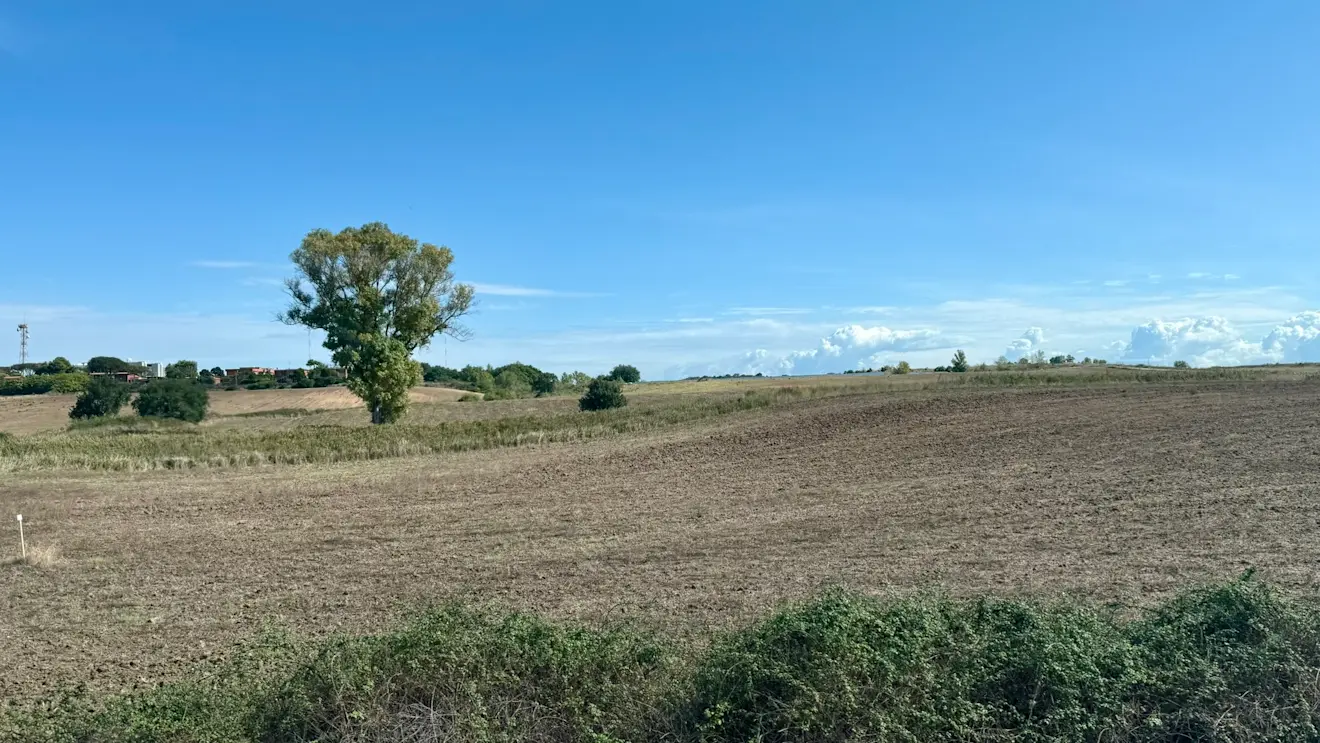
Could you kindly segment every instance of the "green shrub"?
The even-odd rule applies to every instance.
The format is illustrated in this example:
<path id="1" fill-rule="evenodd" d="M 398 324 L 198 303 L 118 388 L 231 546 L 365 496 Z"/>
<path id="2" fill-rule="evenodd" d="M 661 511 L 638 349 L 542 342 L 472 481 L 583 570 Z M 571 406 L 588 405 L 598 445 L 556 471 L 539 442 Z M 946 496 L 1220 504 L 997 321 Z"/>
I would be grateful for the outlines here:
<path id="1" fill-rule="evenodd" d="M 145 417 L 172 418 L 195 423 L 201 421 L 205 416 L 209 401 L 206 388 L 194 381 L 176 379 L 155 380 L 142 389 L 134 403 L 134 407 L 138 414 Z"/>
<path id="2" fill-rule="evenodd" d="M 611 743 L 618 741 L 803 741 L 1169 743 L 1188 741 L 1320 741 L 1320 616 L 1312 605 L 1289 600 L 1249 578 L 1183 594 L 1131 621 L 1073 599 L 1049 603 L 991 598 L 957 600 L 935 596 L 885 600 L 832 590 L 705 643 L 684 647 L 653 635 L 623 629 L 585 629 L 520 614 L 502 614 L 452 605 L 429 611 L 396 629 L 375 635 L 303 641 L 280 635 L 264 636 L 180 681 L 114 698 L 47 694 L 31 707 L 0 711 L 0 739 L 55 741 L 367 741 L 371 740 L 548 741 Z"/>
<path id="3" fill-rule="evenodd" d="M 29 376 L 18 379 L 0 382 L 0 396 L 28 395 L 52 393 L 59 394 L 75 394 L 83 392 L 87 387 L 91 378 L 85 373 L 69 373 L 67 374 L 49 374 Z"/>
<path id="4" fill-rule="evenodd" d="M 494 615 L 453 605 L 426 613 L 398 630 L 381 636 L 333 640 L 281 686 L 266 707 L 259 726 L 266 740 L 321 740 L 604 741 L 627 740 L 651 726 L 667 685 L 655 683 L 671 667 L 674 654 L 669 645 L 643 634 L 619 630 L 596 631 L 556 625 L 527 614 Z"/>
<path id="5" fill-rule="evenodd" d="M 129 400 L 131 393 L 128 385 L 108 376 L 99 376 L 92 379 L 87 388 L 77 399 L 68 416 L 76 420 L 119 415 L 120 410 Z"/>
<path id="6" fill-rule="evenodd" d="M 467 402 L 482 401 L 483 399 L 482 395 L 468 393 L 460 396 L 457 401 L 460 402 Z"/>
<path id="7" fill-rule="evenodd" d="M 611 379 L 601 378 L 592 381 L 579 401 L 579 408 L 583 411 L 599 411 L 627 406 L 627 400 L 623 393 L 619 382 Z"/>
<path id="8" fill-rule="evenodd" d="M 1184 369 L 1190 368 L 1188 362 L 1181 360 L 1176 360 L 1173 365 L 1175 367 L 1173 368 Z"/>

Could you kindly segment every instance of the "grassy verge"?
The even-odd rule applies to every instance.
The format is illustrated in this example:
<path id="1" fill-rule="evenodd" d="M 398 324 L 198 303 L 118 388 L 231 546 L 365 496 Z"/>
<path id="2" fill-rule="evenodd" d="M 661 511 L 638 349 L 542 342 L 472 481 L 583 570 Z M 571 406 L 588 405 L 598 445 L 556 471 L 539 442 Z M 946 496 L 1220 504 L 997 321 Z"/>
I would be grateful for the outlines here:
<path id="1" fill-rule="evenodd" d="M 835 590 L 698 647 L 626 628 L 586 628 L 552 623 L 534 616 L 450 607 L 430 611 L 385 634 L 309 641 L 273 634 L 240 649 L 223 663 L 197 670 L 192 678 L 134 695 L 100 700 L 75 692 L 0 716 L 0 735 L 23 741 L 174 741 L 650 741 L 1069 741 L 1169 743 L 1176 741 L 1307 741 L 1320 737 L 1320 613 L 1247 577 L 1229 584 L 1189 591 L 1133 620 L 1077 601 L 951 600 L 937 597 L 887 601 Z"/>
<path id="2" fill-rule="evenodd" d="M 578 413 L 505 417 L 496 419 L 369 427 L 323 426 L 307 425 L 281 431 L 207 428 L 197 426 L 157 427 L 130 420 L 98 426 L 90 430 L 0 440 L 0 471 L 56 469 L 121 470 L 125 471 L 276 464 L 331 463 L 566 441 L 582 441 L 620 433 L 651 429 L 771 405 L 777 401 L 801 396 L 791 392 L 754 392 L 731 399 L 689 402 L 671 406 L 623 409 L 587 414 Z"/>
<path id="3" fill-rule="evenodd" d="M 282 430 L 219 428 L 127 417 L 76 423 L 69 432 L 0 439 L 0 471 L 68 469 L 124 471 L 342 462 L 590 439 L 660 428 L 783 403 L 827 397 L 941 389 L 989 387 L 1086 386 L 1121 384 L 1165 384 L 1273 379 L 1311 379 L 1307 376 L 1282 376 L 1274 370 L 1229 368 L 1196 370 L 1100 369 L 1067 373 L 1039 372 L 1004 372 L 914 375 L 815 384 L 766 387 L 738 394 L 674 397 L 675 402 L 592 413 L 557 413 L 373 427 L 355 427 L 305 424 Z M 303 411 L 283 410 L 256 414 L 252 417 L 299 417 Z"/>

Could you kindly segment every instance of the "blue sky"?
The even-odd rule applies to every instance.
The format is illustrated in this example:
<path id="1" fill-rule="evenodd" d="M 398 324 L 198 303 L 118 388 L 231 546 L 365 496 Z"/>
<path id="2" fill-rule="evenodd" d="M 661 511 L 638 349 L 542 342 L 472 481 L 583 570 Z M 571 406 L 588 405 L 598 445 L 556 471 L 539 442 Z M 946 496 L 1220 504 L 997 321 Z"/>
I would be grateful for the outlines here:
<path id="1" fill-rule="evenodd" d="M 821 2 L 111 3 L 7 1 L 0 15 L 0 324 L 30 323 L 34 357 L 110 354 L 141 359 L 284 365 L 306 360 L 308 335 L 275 322 L 289 253 L 308 230 L 385 221 L 398 231 L 455 249 L 457 276 L 479 288 L 470 342 L 438 342 L 420 358 L 455 365 L 520 360 L 558 371 L 636 363 L 649 378 L 726 371 L 812 372 L 898 361 L 942 363 L 960 346 L 976 361 L 1031 351 L 1208 364 L 1320 358 L 1320 210 L 1319 4 L 1311 2 Z"/>

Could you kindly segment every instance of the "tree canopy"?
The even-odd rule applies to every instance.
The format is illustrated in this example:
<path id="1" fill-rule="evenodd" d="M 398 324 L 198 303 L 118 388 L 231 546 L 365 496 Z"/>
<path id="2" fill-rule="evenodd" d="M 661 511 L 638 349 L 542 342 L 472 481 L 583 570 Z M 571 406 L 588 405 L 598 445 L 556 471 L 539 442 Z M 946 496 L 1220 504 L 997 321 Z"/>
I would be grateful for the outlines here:
<path id="1" fill-rule="evenodd" d="M 68 374 L 74 372 L 74 367 L 66 357 L 58 356 L 50 361 L 35 368 L 34 373 L 40 375 Z"/>
<path id="2" fill-rule="evenodd" d="M 613 368 L 606 378 L 612 380 L 631 384 L 640 382 L 641 378 L 640 372 L 635 366 L 620 364 Z"/>
<path id="3" fill-rule="evenodd" d="M 181 360 L 169 365 L 165 367 L 165 377 L 173 379 L 192 379 L 197 378 L 199 374 L 198 365 L 197 361 Z"/>
<path id="4" fill-rule="evenodd" d="M 456 321 L 473 307 L 473 288 L 456 282 L 450 268 L 453 252 L 390 230 L 384 223 L 375 222 L 334 233 L 320 228 L 309 233 L 290 257 L 298 274 L 285 282 L 293 302 L 281 318 L 287 323 L 323 330 L 333 361 L 348 372 L 347 386 L 371 409 L 373 423 L 395 422 L 407 407 L 407 388 L 422 382 L 421 370 L 410 354 L 428 345 L 434 336 L 443 332 L 464 339 L 468 334 Z"/>
<path id="5" fill-rule="evenodd" d="M 128 362 L 116 357 L 104 356 L 97 356 L 91 358 L 87 363 L 86 367 L 88 373 L 105 373 L 128 372 L 139 374 L 145 374 L 145 367 L 138 363 Z"/>

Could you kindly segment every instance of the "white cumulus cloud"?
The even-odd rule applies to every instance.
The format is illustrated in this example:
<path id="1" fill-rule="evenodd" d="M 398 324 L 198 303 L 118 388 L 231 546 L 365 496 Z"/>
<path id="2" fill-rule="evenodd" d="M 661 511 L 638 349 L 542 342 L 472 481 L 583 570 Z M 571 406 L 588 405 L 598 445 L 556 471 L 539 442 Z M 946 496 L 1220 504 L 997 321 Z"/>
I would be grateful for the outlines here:
<path id="1" fill-rule="evenodd" d="M 1258 363 L 1268 360 L 1263 353 L 1261 343 L 1248 341 L 1225 317 L 1210 316 L 1170 321 L 1153 320 L 1133 329 L 1129 341 L 1122 354 L 1123 360 L 1135 363 L 1168 364 L 1178 360 L 1183 360 L 1194 366 L 1232 365 Z"/>
<path id="2" fill-rule="evenodd" d="M 1306 311 L 1292 317 L 1276 327 L 1260 342 L 1264 352 L 1278 361 L 1285 362 L 1320 362 L 1320 311 Z"/>
<path id="3" fill-rule="evenodd" d="M 1045 341 L 1043 328 L 1038 327 L 1030 327 L 1020 337 L 1012 341 L 1004 352 L 1004 356 L 1010 360 L 1015 361 L 1030 355 L 1035 351 L 1041 349 Z"/>
<path id="4" fill-rule="evenodd" d="M 820 340 L 816 347 L 782 354 L 773 353 L 765 349 L 757 349 L 734 358 L 707 365 L 692 365 L 671 371 L 670 376 L 699 376 L 731 373 L 777 375 L 802 375 L 836 373 L 851 369 L 878 367 L 899 360 L 899 354 L 909 351 L 927 350 L 945 347 L 938 331 L 933 329 L 917 329 L 897 330 L 882 326 L 870 327 L 855 324 L 839 328 Z"/>

